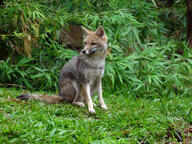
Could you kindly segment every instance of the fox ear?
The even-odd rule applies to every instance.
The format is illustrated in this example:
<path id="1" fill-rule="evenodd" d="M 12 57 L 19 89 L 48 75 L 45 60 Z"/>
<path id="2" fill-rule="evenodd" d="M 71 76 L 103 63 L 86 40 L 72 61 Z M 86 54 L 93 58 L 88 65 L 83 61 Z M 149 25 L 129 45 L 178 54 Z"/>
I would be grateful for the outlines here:
<path id="1" fill-rule="evenodd" d="M 82 26 L 81 27 L 81 28 L 85 35 L 87 35 L 91 32 L 89 30 Z"/>
<path id="2" fill-rule="evenodd" d="M 105 29 L 101 26 L 99 26 L 96 31 L 96 35 L 99 37 L 103 37 L 105 33 L 104 30 Z"/>

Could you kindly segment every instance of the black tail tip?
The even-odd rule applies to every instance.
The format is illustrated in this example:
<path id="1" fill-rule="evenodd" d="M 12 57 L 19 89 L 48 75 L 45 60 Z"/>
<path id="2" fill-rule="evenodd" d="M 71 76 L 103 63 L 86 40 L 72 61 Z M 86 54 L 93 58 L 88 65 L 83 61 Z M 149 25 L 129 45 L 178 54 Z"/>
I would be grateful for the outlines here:
<path id="1" fill-rule="evenodd" d="M 29 98 L 28 94 L 22 94 L 16 97 L 17 98 L 23 100 L 28 100 Z"/>

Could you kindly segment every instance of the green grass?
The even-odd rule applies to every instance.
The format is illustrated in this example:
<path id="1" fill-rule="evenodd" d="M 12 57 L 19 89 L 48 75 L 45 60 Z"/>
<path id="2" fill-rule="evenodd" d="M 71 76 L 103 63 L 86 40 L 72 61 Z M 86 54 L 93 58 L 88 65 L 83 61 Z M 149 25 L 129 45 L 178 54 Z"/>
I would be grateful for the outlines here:
<path id="1" fill-rule="evenodd" d="M 26 102 L 18 103 L 20 102 L 10 101 L 22 92 L 14 89 L 0 88 L 0 143 L 12 143 L 16 144 L 25 143 L 62 143 L 71 144 L 75 143 L 80 144 L 118 144 L 137 143 L 141 142 L 146 143 L 164 143 L 168 141 L 167 134 L 169 130 L 173 137 L 170 141 L 177 142 L 175 136 L 179 132 L 184 133 L 184 131 L 192 122 L 192 115 L 187 116 L 192 105 L 190 97 L 176 97 L 172 99 L 162 98 L 162 104 L 158 97 L 153 99 L 139 98 L 134 98 L 125 94 L 113 94 L 105 92 L 104 94 L 104 98 L 109 110 L 104 110 L 98 107 L 95 107 L 96 113 L 95 115 L 90 115 L 87 110 L 87 108 L 82 108 L 65 103 L 59 104 L 52 104 L 52 105 L 41 102 L 31 100 Z M 95 97 L 93 101 L 97 101 Z M 183 136 L 182 139 L 186 139 Z M 164 108 L 162 105 L 163 102 Z"/>

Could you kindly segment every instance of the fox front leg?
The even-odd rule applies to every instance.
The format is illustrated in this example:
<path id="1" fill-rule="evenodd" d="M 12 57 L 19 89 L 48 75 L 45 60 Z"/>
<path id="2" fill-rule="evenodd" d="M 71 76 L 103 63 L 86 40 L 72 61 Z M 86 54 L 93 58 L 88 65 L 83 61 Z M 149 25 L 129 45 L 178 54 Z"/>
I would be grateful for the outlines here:
<path id="1" fill-rule="evenodd" d="M 100 80 L 98 88 L 97 92 L 98 91 L 99 102 L 101 107 L 101 108 L 106 109 L 108 109 L 104 102 L 102 94 L 102 81 Z"/>
<path id="2" fill-rule="evenodd" d="M 95 111 L 93 107 L 93 104 L 92 99 L 90 93 L 90 85 L 88 84 L 82 84 L 82 88 L 83 96 L 85 97 L 88 107 L 88 111 L 93 114 L 95 113 Z"/>

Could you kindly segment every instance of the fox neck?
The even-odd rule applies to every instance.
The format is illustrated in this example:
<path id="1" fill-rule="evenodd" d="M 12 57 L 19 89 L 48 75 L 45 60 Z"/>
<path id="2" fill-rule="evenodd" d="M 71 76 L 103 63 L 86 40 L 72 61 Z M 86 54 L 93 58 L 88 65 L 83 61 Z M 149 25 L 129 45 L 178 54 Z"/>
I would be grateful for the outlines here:
<path id="1" fill-rule="evenodd" d="M 103 53 L 100 55 L 94 55 L 88 56 L 84 55 L 85 59 L 84 59 L 86 63 L 90 64 L 91 65 L 94 67 L 104 67 L 105 65 L 105 61 L 106 53 L 104 50 Z"/>

